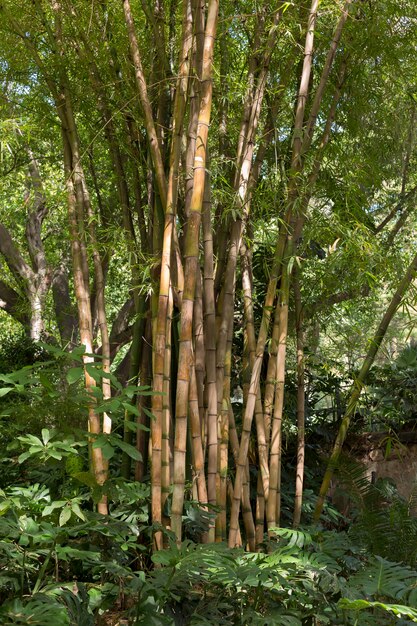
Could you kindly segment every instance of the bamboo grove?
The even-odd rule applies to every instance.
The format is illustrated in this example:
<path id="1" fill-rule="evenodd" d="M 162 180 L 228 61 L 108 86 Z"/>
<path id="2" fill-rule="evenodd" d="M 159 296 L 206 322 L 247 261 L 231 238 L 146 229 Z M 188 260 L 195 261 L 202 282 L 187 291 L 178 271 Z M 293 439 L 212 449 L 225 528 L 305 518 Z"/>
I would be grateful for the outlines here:
<path id="1" fill-rule="evenodd" d="M 1 115 L 18 149 L 19 167 L 28 169 L 27 223 L 19 242 L 9 225 L 0 223 L 0 252 L 5 264 L 0 283 L 1 305 L 36 341 L 46 336 L 47 308 L 54 310 L 56 330 L 63 346 L 84 345 L 85 387 L 89 393 L 88 426 L 91 436 L 111 433 L 111 418 L 96 411 L 94 388 L 100 383 L 105 400 L 113 397 L 109 377 L 96 380 L 89 365 L 100 362 L 104 373 L 113 372 L 126 383 L 152 387 L 152 394 L 132 397 L 133 410 L 126 410 L 125 442 L 135 444 L 142 457 L 135 463 L 125 454 L 121 471 L 126 479 L 144 480 L 150 474 L 155 549 L 163 547 L 165 527 L 181 542 L 184 498 L 192 498 L 211 516 L 203 542 L 223 541 L 256 550 L 267 532 L 280 524 L 285 387 L 289 374 L 287 349 L 294 344 L 298 443 L 295 475 L 294 527 L 300 524 L 305 454 L 305 341 L 322 307 L 369 295 L 369 284 L 353 284 L 332 294 L 322 293 L 305 270 L 309 247 L 319 221 L 324 229 L 335 204 L 329 179 L 336 186 L 335 197 L 371 159 L 379 159 L 380 181 L 369 182 L 366 194 L 359 175 L 352 192 L 375 207 L 375 223 L 367 227 L 366 237 L 378 243 L 384 257 L 403 233 L 412 217 L 415 108 L 415 7 L 413 2 L 346 0 L 245 1 L 203 0 L 108 1 L 34 0 L 19 3 L 1 2 Z M 354 382 L 351 399 L 324 480 L 315 515 L 318 519 L 358 396 L 390 322 L 413 279 L 417 264 L 417 256 L 390 289 L 395 294 L 370 344 L 362 369 Z M 109 316 L 109 280 L 117 250 L 125 261 L 126 303 Z M 60 258 L 48 256 L 44 225 L 67 202 Z M 253 265 L 260 219 L 267 223 L 271 245 L 261 287 Z M 92 446 L 91 470 L 104 491 L 97 510 L 106 515 L 109 510 L 105 486 L 110 466 L 101 448 Z M 45 193 L 47 151 L 62 170 L 58 201 Z M 232 401 L 237 381 L 242 388 L 241 414 Z M 389 136 L 376 157 L 379 128 Z M 377 200 L 385 181 L 389 181 L 391 193 Z M 41 112 L 32 114 L 33 101 Z M 12 157 L 5 155 L 3 169 Z"/>

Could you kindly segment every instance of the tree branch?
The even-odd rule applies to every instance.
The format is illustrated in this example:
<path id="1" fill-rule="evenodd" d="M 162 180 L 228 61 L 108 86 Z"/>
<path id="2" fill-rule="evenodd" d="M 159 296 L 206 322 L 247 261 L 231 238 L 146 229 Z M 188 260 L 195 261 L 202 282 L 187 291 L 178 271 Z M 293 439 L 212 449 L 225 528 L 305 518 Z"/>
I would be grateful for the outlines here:
<path id="1" fill-rule="evenodd" d="M 6 312 L 17 321 L 19 322 L 27 329 L 29 325 L 29 318 L 24 310 L 30 306 L 21 295 L 4 282 L 0 280 L 0 308 Z"/>
<path id="2" fill-rule="evenodd" d="M 7 264 L 11 272 L 18 282 L 33 280 L 34 274 L 30 267 L 23 258 L 18 248 L 14 242 L 8 230 L 4 225 L 0 223 L 0 252 L 4 257 Z"/>
<path id="3" fill-rule="evenodd" d="M 37 273 L 47 273 L 47 265 L 44 248 L 41 236 L 41 231 L 43 222 L 48 212 L 48 208 L 45 197 L 38 164 L 29 147 L 28 152 L 31 159 L 28 167 L 31 185 L 34 192 L 34 196 L 31 209 L 28 212 L 25 233 L 33 269 Z"/>

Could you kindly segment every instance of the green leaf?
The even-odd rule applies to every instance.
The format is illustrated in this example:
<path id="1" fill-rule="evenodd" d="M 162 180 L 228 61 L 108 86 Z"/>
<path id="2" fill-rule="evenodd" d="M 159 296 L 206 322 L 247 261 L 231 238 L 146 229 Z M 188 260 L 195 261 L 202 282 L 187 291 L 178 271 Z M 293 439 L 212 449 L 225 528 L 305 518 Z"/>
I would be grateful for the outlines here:
<path id="1" fill-rule="evenodd" d="M 47 516 L 51 514 L 56 508 L 61 508 L 66 505 L 67 501 L 54 501 L 49 505 L 45 506 L 45 507 L 42 512 L 42 517 Z"/>
<path id="2" fill-rule="evenodd" d="M 26 452 L 19 455 L 18 459 L 18 463 L 21 464 L 30 457 L 32 456 L 32 453 L 30 452 Z"/>
<path id="3" fill-rule="evenodd" d="M 75 357 L 80 358 L 85 354 L 86 354 L 86 349 L 84 345 L 79 345 L 81 346 L 78 346 L 71 351 L 71 357 Z"/>
<path id="4" fill-rule="evenodd" d="M 59 526 L 61 527 L 65 525 L 69 520 L 71 518 L 72 512 L 71 508 L 67 505 L 61 512 L 60 516 L 59 517 Z"/>
<path id="5" fill-rule="evenodd" d="M 48 450 L 48 455 L 53 458 L 57 460 L 61 460 L 63 457 L 62 453 L 59 452 L 59 451 L 51 449 L 52 450 Z"/>
<path id="6" fill-rule="evenodd" d="M 44 446 L 42 445 L 33 445 L 29 448 L 29 452 L 32 454 L 36 454 L 40 453 L 44 451 Z"/>
<path id="7" fill-rule="evenodd" d="M 80 380 L 80 379 L 83 375 L 84 371 L 83 367 L 74 367 L 69 369 L 66 376 L 68 384 L 72 385 L 73 384 Z"/>
<path id="8" fill-rule="evenodd" d="M 152 562 L 158 565 L 164 565 L 168 566 L 172 564 L 172 558 L 173 560 L 172 554 L 168 551 L 158 551 L 151 556 Z"/>
<path id="9" fill-rule="evenodd" d="M 121 402 L 117 398 L 113 398 L 113 399 L 105 401 L 100 405 L 96 407 L 96 412 L 101 413 L 106 413 L 115 412 L 119 410 L 121 406 Z"/>
<path id="10" fill-rule="evenodd" d="M 10 500 L 5 500 L 1 502 L 0 503 L 0 516 L 4 515 L 9 509 L 11 505 L 11 504 Z"/>
<path id="11" fill-rule="evenodd" d="M 0 388 L 0 397 L 2 397 L 9 393 L 10 392 L 14 390 L 14 388 L 10 387 L 2 387 L 4 388 Z"/>
<path id="12" fill-rule="evenodd" d="M 113 447 L 109 442 L 106 442 L 101 445 L 95 447 L 100 447 L 102 450 L 103 457 L 107 460 L 109 460 L 114 456 L 115 452 L 115 451 Z"/>
<path id="13" fill-rule="evenodd" d="M 127 413 L 130 413 L 138 417 L 141 415 L 139 409 L 134 405 L 130 404 L 126 402 L 123 402 L 122 404 L 125 409 Z"/>
<path id="14" fill-rule="evenodd" d="M 156 419 L 154 415 L 150 410 L 145 407 L 142 407 L 143 412 L 149 417 L 150 417 L 150 419 L 154 420 Z"/>
<path id="15" fill-rule="evenodd" d="M 129 444 L 122 440 L 118 440 L 114 442 L 114 443 L 125 452 L 128 456 L 137 461 L 141 461 L 142 460 L 142 456 L 140 452 L 133 446 Z"/>
<path id="16" fill-rule="evenodd" d="M 371 609 L 378 608 L 399 617 L 405 617 L 409 619 L 413 622 L 417 623 L 417 611 L 404 605 L 391 604 L 375 601 L 369 601 L 361 599 L 353 600 L 343 598 L 338 601 L 338 607 L 347 610 L 360 611 L 366 609 Z"/>
<path id="17" fill-rule="evenodd" d="M 148 427 L 143 424 L 138 423 L 134 421 L 126 420 L 124 422 L 124 428 L 130 431 L 135 432 L 138 430 L 146 431 L 149 432 L 150 430 Z"/>
<path id="18" fill-rule="evenodd" d="M 61 349 L 55 346 L 42 342 L 38 342 L 38 345 L 46 351 L 50 353 L 59 357 L 63 357 L 66 358 L 68 357 L 68 353 Z"/>
<path id="19" fill-rule="evenodd" d="M 22 533 L 19 538 L 19 542 L 18 540 L 19 545 L 24 546 L 28 546 L 30 543 L 30 539 L 27 533 Z"/>
<path id="20" fill-rule="evenodd" d="M 39 379 L 44 388 L 48 391 L 54 393 L 55 391 L 54 386 L 48 378 L 41 372 L 39 375 Z"/>
<path id="21" fill-rule="evenodd" d="M 78 517 L 83 521 L 87 520 L 86 519 L 83 513 L 80 508 L 80 507 L 77 503 L 73 503 L 72 506 L 72 510 L 75 514 Z"/>
<path id="22" fill-rule="evenodd" d="M 87 363 L 85 367 L 88 374 L 94 379 L 96 383 L 100 383 L 103 376 L 103 372 L 101 368 L 100 370 L 97 365 L 92 363 Z"/>
<path id="23" fill-rule="evenodd" d="M 40 446 L 42 448 L 43 448 L 43 444 L 41 440 L 37 437 L 33 435 L 29 434 L 30 435 L 20 436 L 17 438 L 24 443 L 29 444 Z"/>
<path id="24" fill-rule="evenodd" d="M 47 444 L 50 440 L 54 434 L 52 430 L 52 432 L 48 430 L 50 429 L 43 428 L 41 432 L 44 445 L 48 445 Z"/>

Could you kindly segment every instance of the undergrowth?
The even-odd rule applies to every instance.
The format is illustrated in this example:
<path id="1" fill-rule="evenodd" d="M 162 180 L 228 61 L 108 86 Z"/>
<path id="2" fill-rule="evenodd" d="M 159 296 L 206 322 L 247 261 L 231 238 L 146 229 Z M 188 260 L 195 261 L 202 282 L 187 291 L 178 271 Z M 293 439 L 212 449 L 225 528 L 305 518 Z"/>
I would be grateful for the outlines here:
<path id="1" fill-rule="evenodd" d="M 404 502 L 389 483 L 369 484 L 358 464 L 344 461 L 339 468 L 339 482 L 351 496 L 350 516 L 336 529 L 335 524 L 342 516 L 329 506 L 320 527 L 286 528 L 276 529 L 256 553 L 228 549 L 224 544 L 204 545 L 198 542 L 207 530 L 209 517 L 189 495 L 184 511 L 185 541 L 179 547 L 165 531 L 165 550 L 152 554 L 152 537 L 156 529 L 149 522 L 149 484 L 123 480 L 118 473 L 122 451 L 137 459 L 137 451 L 124 442 L 119 433 L 128 394 L 148 392 L 143 388 L 119 389 L 109 405 L 98 398 L 103 410 L 111 414 L 115 427 L 113 435 L 96 440 L 110 462 L 110 478 L 105 487 L 110 506 L 109 517 L 97 515 L 94 504 L 104 495 L 88 470 L 88 434 L 81 430 L 83 393 L 77 386 L 79 365 L 62 366 L 64 379 L 58 375 L 53 358 L 40 365 L 29 365 L 11 375 L 2 374 L 2 428 L 0 453 L 0 621 L 1 625 L 86 626 L 111 623 L 112 614 L 131 625 L 160 626 L 249 625 L 260 626 L 384 625 L 417 623 L 417 521 L 414 515 L 416 497 Z M 314 498 L 306 491 L 303 521 L 308 522 Z M 34 430 L 28 434 L 25 408 L 41 419 L 28 421 Z M 57 406 L 62 417 L 54 423 L 52 406 Z M 71 411 L 72 423 L 64 417 Z"/>

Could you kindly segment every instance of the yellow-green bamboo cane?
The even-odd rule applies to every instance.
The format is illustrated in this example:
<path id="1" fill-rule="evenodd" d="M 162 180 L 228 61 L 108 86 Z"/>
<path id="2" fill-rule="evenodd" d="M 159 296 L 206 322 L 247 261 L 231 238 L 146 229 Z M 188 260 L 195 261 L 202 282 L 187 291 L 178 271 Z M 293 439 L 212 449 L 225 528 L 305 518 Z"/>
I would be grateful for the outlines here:
<path id="1" fill-rule="evenodd" d="M 287 256 L 282 270 L 281 279 L 281 285 L 279 297 L 279 330 L 276 375 L 276 391 L 271 432 L 270 453 L 270 482 L 269 497 L 267 502 L 266 511 L 268 531 L 279 523 L 280 511 L 281 462 L 282 436 L 282 422 L 284 395 L 285 373 L 286 351 L 288 327 L 289 284 L 288 261 L 292 251 L 291 245 L 289 245 L 286 252 Z"/>
<path id="2" fill-rule="evenodd" d="M 194 162 L 194 181 L 190 207 L 190 212 L 184 245 L 184 251 L 186 260 L 184 270 L 184 291 L 181 310 L 179 360 L 178 366 L 174 455 L 174 482 L 171 523 L 177 542 L 181 542 L 182 534 L 182 521 L 184 494 L 188 404 L 190 371 L 193 355 L 192 344 L 193 336 L 192 332 L 194 301 L 199 250 L 199 233 L 205 184 L 207 143 L 212 101 L 212 80 L 214 45 L 218 15 L 218 0 L 210 0 L 208 5 L 204 45 L 201 91 L 201 97 L 197 135 L 198 139 Z"/>
<path id="3" fill-rule="evenodd" d="M 218 443 L 217 420 L 217 398 L 216 375 L 216 319 L 214 289 L 214 266 L 213 243 L 211 215 L 210 175 L 207 171 L 204 196 L 203 216 L 204 276 L 203 292 L 204 296 L 204 324 L 206 359 L 206 374 L 205 389 L 207 412 L 204 423 L 206 427 L 204 435 L 207 442 L 206 446 L 208 459 L 208 495 L 209 501 L 212 505 L 216 504 L 217 449 Z"/>
<path id="4" fill-rule="evenodd" d="M 293 525 L 296 529 L 299 525 L 301 519 L 304 477 L 305 445 L 305 375 L 304 352 L 303 313 L 299 275 L 299 269 L 295 266 L 294 271 L 293 287 L 295 304 L 296 347 L 297 355 L 297 453 L 296 474 Z"/>

